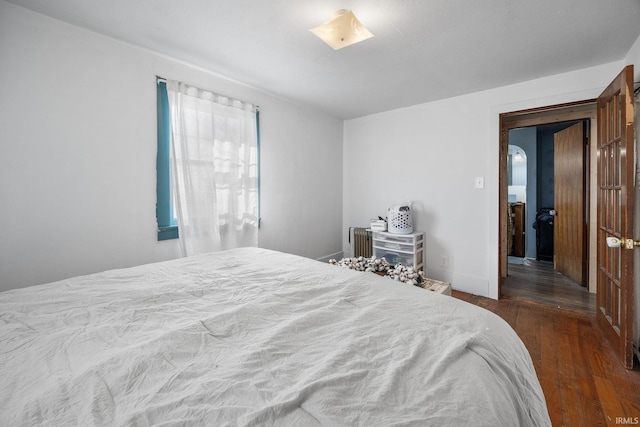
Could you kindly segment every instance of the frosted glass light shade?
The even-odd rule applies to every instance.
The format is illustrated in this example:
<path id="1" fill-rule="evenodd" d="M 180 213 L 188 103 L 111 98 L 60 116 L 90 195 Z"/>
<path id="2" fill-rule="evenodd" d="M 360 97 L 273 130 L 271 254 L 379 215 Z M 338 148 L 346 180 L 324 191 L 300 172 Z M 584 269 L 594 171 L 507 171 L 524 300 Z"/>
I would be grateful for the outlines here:
<path id="1" fill-rule="evenodd" d="M 335 50 L 337 50 L 370 38 L 374 36 L 356 17 L 351 11 L 342 9 L 338 11 L 330 21 L 309 30 Z"/>

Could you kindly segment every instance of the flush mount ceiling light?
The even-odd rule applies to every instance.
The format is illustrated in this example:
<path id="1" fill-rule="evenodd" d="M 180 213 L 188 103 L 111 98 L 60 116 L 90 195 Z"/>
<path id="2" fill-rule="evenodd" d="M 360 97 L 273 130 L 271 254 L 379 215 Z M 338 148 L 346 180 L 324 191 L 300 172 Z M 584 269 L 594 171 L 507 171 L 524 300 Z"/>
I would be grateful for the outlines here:
<path id="1" fill-rule="evenodd" d="M 336 12 L 331 20 L 310 30 L 313 33 L 335 50 L 337 50 L 362 41 L 374 36 L 356 17 L 351 11 L 341 9 Z"/>

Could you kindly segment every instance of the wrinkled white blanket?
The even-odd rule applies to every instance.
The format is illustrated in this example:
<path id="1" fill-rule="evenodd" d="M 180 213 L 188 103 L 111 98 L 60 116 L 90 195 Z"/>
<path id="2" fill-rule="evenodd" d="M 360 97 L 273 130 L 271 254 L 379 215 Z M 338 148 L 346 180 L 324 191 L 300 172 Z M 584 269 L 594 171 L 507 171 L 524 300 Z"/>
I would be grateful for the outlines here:
<path id="1" fill-rule="evenodd" d="M 54 283 L 0 293 L 0 425 L 137 425 L 313 425 L 550 426 L 543 395 L 527 351 L 513 330 L 501 319 L 487 311 L 458 300 L 367 273 L 357 272 L 296 256 L 249 247 L 69 279 Z"/>

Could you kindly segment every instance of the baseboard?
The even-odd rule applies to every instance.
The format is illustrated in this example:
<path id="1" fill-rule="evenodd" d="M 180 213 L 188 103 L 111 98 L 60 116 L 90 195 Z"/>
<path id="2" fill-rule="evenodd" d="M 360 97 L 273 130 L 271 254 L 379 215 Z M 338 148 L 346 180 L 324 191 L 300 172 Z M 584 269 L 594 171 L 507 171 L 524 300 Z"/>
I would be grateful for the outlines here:
<path id="1" fill-rule="evenodd" d="M 327 262 L 331 259 L 335 259 L 338 260 L 343 258 L 343 252 L 341 251 L 336 253 L 319 258 L 318 258 L 315 260 L 322 262 Z"/>

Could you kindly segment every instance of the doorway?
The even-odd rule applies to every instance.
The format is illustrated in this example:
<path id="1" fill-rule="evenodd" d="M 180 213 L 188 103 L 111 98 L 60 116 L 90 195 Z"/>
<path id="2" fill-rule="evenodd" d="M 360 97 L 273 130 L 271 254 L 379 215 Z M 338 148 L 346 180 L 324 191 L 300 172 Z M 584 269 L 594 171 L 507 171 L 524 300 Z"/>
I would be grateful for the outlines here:
<path id="1" fill-rule="evenodd" d="M 499 297 L 512 296 L 529 299 L 546 304 L 593 312 L 596 306 L 595 281 L 590 273 L 595 266 L 592 256 L 585 256 L 585 279 L 582 287 L 555 270 L 553 258 L 538 256 L 537 251 L 540 242 L 535 228 L 538 213 L 544 210 L 553 212 L 553 179 L 536 179 L 536 175 L 549 176 L 549 164 L 553 170 L 553 134 L 576 123 L 586 122 L 587 135 L 595 142 L 596 110 L 594 99 L 582 102 L 507 113 L 500 115 L 500 245 L 500 267 L 501 279 Z M 582 167 L 586 168 L 584 193 L 586 204 L 583 209 L 586 217 L 593 216 L 588 200 L 595 197 L 593 187 L 588 179 L 595 156 L 595 150 L 590 147 L 581 160 Z M 513 161 L 517 150 L 514 145 L 523 150 L 527 160 L 527 172 L 526 189 L 510 186 L 513 182 Z M 513 235 L 512 212 L 517 209 L 524 212 L 525 222 L 519 221 L 525 232 L 521 239 L 525 256 L 513 258 Z M 587 238 L 592 230 L 585 229 L 585 254 L 596 252 L 588 250 L 596 243 Z M 534 138 L 533 144 L 522 139 L 523 134 Z M 537 145 L 537 134 L 546 141 Z"/>
<path id="2" fill-rule="evenodd" d="M 527 220 L 530 216 L 526 209 L 530 204 L 531 194 L 535 192 L 536 181 L 527 178 L 536 171 L 536 156 L 535 150 L 531 150 L 529 138 L 522 138 L 530 134 L 529 129 L 524 129 L 513 129 L 509 131 L 509 145 L 507 181 L 508 193 L 508 233 L 507 240 L 508 264 L 519 264 L 523 263 L 530 251 L 529 244 L 531 243 L 527 225 Z M 529 157 L 526 152 L 532 153 Z"/>

